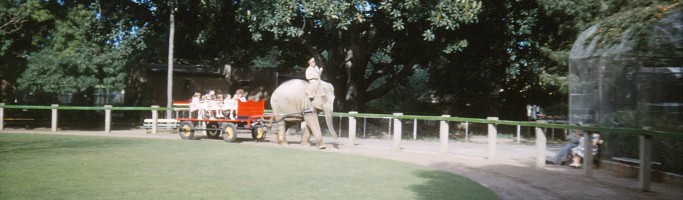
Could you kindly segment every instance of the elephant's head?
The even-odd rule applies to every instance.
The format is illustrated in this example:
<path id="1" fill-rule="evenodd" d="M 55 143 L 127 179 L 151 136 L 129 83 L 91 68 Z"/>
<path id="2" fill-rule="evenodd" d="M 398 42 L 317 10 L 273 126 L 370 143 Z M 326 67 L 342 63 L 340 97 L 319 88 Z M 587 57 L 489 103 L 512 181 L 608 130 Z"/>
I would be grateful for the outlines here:
<path id="1" fill-rule="evenodd" d="M 335 97 L 334 94 L 334 89 L 332 84 L 326 82 L 320 81 L 318 88 L 317 88 L 314 100 L 311 103 L 313 108 L 319 111 L 325 112 L 324 114 L 328 129 L 333 137 L 337 139 L 337 134 L 334 128 L 332 118 Z"/>

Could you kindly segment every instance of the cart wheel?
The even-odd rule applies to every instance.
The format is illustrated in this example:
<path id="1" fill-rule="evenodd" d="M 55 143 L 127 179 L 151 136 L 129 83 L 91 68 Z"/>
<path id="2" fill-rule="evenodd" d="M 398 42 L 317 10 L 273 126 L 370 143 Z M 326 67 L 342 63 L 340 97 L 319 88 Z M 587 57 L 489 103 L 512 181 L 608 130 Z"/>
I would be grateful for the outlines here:
<path id="1" fill-rule="evenodd" d="M 221 123 L 221 134 L 223 138 L 226 142 L 234 142 L 236 139 L 237 131 L 236 126 L 232 123 L 225 122 Z"/>
<path id="2" fill-rule="evenodd" d="M 254 141 L 259 142 L 264 141 L 267 133 L 267 129 L 266 126 L 262 125 L 254 125 L 251 130 L 252 138 Z"/>
<path id="3" fill-rule="evenodd" d="M 193 138 L 194 134 L 194 124 L 189 121 L 183 121 L 179 124 L 178 128 L 178 132 L 181 138 L 186 140 L 190 140 Z"/>
<path id="4" fill-rule="evenodd" d="M 216 122 L 209 122 L 207 125 L 206 131 L 206 135 L 210 138 L 214 139 L 218 139 L 221 137 L 220 132 L 220 128 L 218 123 Z"/>

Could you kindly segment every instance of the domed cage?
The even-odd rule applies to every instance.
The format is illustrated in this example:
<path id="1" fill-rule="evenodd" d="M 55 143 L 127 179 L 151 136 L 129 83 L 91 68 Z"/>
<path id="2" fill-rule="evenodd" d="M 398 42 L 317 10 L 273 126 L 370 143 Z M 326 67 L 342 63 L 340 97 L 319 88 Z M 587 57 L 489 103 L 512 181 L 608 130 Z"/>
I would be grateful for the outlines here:
<path id="1" fill-rule="evenodd" d="M 598 24 L 581 33 L 571 49 L 569 63 L 569 122 L 573 124 L 592 124 L 609 127 L 640 128 L 683 133 L 683 9 L 678 8 L 669 11 L 664 17 L 648 26 L 645 37 L 632 37 L 636 31 L 632 28 L 626 29 L 611 39 Z M 606 152 L 615 156 L 638 158 L 638 145 L 636 136 L 626 136 L 606 133 L 604 138 L 611 143 Z M 680 148 L 670 149 L 655 149 L 655 160 L 664 161 L 666 170 L 681 174 L 683 170 L 682 159 L 677 157 L 683 152 Z M 682 146 L 683 142 L 673 140 L 674 146 Z M 660 155 L 656 152 L 668 152 Z"/>

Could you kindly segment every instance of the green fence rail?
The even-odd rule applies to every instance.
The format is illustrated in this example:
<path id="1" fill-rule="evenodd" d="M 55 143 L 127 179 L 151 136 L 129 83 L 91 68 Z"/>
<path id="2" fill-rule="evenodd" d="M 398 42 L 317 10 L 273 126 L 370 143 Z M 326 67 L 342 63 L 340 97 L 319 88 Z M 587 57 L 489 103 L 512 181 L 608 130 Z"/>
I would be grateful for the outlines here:
<path id="1" fill-rule="evenodd" d="M 332 115 L 336 117 L 349 117 L 349 131 L 354 130 L 353 134 L 349 133 L 349 143 L 352 144 L 355 137 L 355 129 L 350 126 L 356 126 L 355 118 L 389 118 L 395 121 L 393 131 L 394 143 L 394 147 L 400 149 L 399 143 L 401 139 L 401 135 L 400 120 L 425 120 L 440 121 L 446 126 L 441 126 L 440 130 L 441 152 L 447 152 L 448 142 L 447 122 L 462 122 L 488 124 L 489 130 L 489 159 L 495 158 L 496 132 L 494 125 L 505 125 L 518 126 L 518 133 L 521 126 L 535 128 L 536 136 L 537 155 L 536 166 L 543 167 L 547 142 L 543 128 L 558 129 L 574 129 L 588 131 L 594 131 L 613 134 L 635 135 L 639 137 L 639 158 L 642 162 L 640 163 L 639 182 L 641 188 L 646 191 L 650 189 L 650 165 L 652 156 L 652 138 L 664 139 L 683 140 L 683 133 L 669 132 L 641 129 L 592 126 L 583 126 L 563 124 L 553 124 L 540 122 L 514 121 L 470 118 L 443 116 L 428 116 L 393 114 L 380 114 L 358 113 L 354 112 L 348 113 L 343 113 L 337 112 Z M 3 130 L 4 109 L 11 109 L 34 110 L 52 110 L 52 131 L 56 133 L 57 127 L 57 110 L 101 110 L 105 111 L 105 131 L 109 133 L 111 122 L 111 111 L 151 111 L 153 120 L 152 133 L 156 133 L 158 116 L 158 111 L 179 111 L 188 109 L 179 107 L 173 108 L 168 108 L 159 106 L 141 107 L 95 106 L 60 106 L 56 104 L 46 106 L 36 105 L 7 105 L 0 102 L 0 130 Z M 587 176 L 592 176 L 591 168 L 589 162 L 591 157 L 588 153 L 585 160 L 586 164 L 585 168 Z M 587 144 L 591 144 L 588 140 Z"/>
<path id="2" fill-rule="evenodd" d="M 363 113 L 355 114 L 334 112 L 334 116 L 366 118 L 392 118 L 412 120 L 414 119 L 421 120 L 448 121 L 460 122 L 479 123 L 502 125 L 509 125 L 529 127 L 551 128 L 558 129 L 576 129 L 586 131 L 592 131 L 608 133 L 614 133 L 632 135 L 644 135 L 657 138 L 676 139 L 683 139 L 683 133 L 668 132 L 643 129 L 627 128 L 602 127 L 598 126 L 585 126 L 562 124 L 554 124 L 538 122 L 517 121 L 499 120 L 494 120 L 474 118 L 453 117 L 431 116 L 409 115 L 402 115 L 398 116 L 390 114 L 367 114 Z"/>
<path id="3" fill-rule="evenodd" d="M 113 107 L 95 106 L 90 107 L 84 106 L 53 106 L 25 105 L 0 105 L 0 108 L 15 109 L 26 109 L 47 110 L 51 109 L 64 110 L 113 110 L 136 111 L 142 111 L 163 110 L 174 110 L 166 107 L 125 107 L 111 106 Z"/>
<path id="4" fill-rule="evenodd" d="M 553 124 L 537 122 L 518 121 L 498 120 L 481 119 L 477 118 L 451 117 L 433 116 L 409 115 L 403 115 L 397 116 L 390 114 L 379 114 L 361 113 L 355 114 L 335 112 L 333 116 L 365 118 L 393 118 L 409 120 L 424 120 L 447 121 L 461 122 L 480 123 L 502 125 L 509 125 L 529 127 L 551 128 L 560 129 L 575 129 L 587 131 L 593 131 L 611 133 L 615 133 L 631 135 L 644 135 L 657 138 L 678 139 L 683 139 L 683 133 L 678 133 L 643 129 L 627 128 L 602 127 L 598 126 L 584 126 L 561 124 Z M 161 107 L 125 107 L 113 106 L 109 107 L 99 106 L 55 106 L 49 105 L 45 106 L 37 105 L 4 105 L 0 104 L 0 108 L 13 109 L 25 109 L 48 110 L 52 109 L 63 110 L 101 110 L 124 111 L 166 111 L 173 110 L 173 108 Z"/>

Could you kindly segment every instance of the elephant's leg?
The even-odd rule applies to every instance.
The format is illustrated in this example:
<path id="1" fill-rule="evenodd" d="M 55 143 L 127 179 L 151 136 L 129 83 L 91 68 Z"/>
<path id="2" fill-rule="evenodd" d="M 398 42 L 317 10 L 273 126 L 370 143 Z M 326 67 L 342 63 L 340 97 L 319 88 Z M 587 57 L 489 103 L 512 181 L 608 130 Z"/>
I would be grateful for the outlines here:
<path id="1" fill-rule="evenodd" d="M 278 122 L 278 127 L 276 143 L 282 145 L 282 146 L 286 146 L 288 145 L 285 135 L 286 137 L 285 129 L 286 131 L 286 122 L 282 121 L 283 122 Z"/>
<path id="2" fill-rule="evenodd" d="M 302 145 L 305 146 L 310 146 L 310 139 L 311 133 L 309 128 L 307 128 L 307 123 L 303 122 L 301 122 L 300 125 L 302 133 L 301 142 Z"/>
<path id="3" fill-rule="evenodd" d="M 309 134 L 308 138 L 310 139 L 310 134 L 311 134 L 316 137 L 316 147 L 320 149 L 325 149 L 326 147 L 323 141 L 320 125 L 318 120 L 317 113 L 309 113 L 304 116 L 307 125 Z"/>

